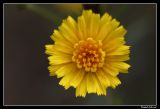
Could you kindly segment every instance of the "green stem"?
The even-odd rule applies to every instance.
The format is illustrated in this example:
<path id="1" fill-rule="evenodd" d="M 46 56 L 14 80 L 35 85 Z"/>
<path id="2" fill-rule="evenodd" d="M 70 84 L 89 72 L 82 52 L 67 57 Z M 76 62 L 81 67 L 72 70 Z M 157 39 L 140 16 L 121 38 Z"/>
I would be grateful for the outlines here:
<path id="1" fill-rule="evenodd" d="M 26 4 L 28 5 L 23 5 L 17 6 L 22 9 L 26 9 L 35 13 L 43 17 L 48 20 L 53 21 L 56 26 L 58 23 L 58 17 L 48 10 L 40 6 L 31 4 Z"/>

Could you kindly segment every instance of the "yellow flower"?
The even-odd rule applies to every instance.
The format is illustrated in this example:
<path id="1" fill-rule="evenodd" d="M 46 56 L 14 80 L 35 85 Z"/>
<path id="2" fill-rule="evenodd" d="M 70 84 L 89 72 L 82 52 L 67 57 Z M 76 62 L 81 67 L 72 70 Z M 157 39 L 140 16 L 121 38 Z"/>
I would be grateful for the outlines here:
<path id="1" fill-rule="evenodd" d="M 106 89 L 109 87 L 116 88 L 121 82 L 117 76 L 120 72 L 123 73 L 127 73 L 130 66 L 123 61 L 129 60 L 130 46 L 125 45 L 125 41 L 124 36 L 126 33 L 126 29 L 122 26 L 120 26 L 120 22 L 113 18 L 106 12 L 102 17 L 98 14 L 92 12 L 92 10 L 84 10 L 81 16 L 78 17 L 77 22 L 70 16 L 64 20 L 58 30 L 54 30 L 53 34 L 51 35 L 51 39 L 55 41 L 55 44 L 46 45 L 46 54 L 52 55 L 48 57 L 50 66 L 48 68 L 51 76 L 57 75 L 58 78 L 62 78 L 59 84 L 63 86 L 67 89 L 72 86 L 72 87 L 76 88 L 76 96 L 80 96 L 85 97 L 87 93 L 96 93 L 99 95 L 107 95 Z"/>

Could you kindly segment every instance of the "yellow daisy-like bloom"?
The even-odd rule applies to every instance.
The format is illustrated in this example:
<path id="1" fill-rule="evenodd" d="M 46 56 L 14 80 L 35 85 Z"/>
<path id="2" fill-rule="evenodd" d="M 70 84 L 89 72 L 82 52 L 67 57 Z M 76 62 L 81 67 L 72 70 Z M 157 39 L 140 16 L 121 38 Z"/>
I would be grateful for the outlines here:
<path id="1" fill-rule="evenodd" d="M 117 76 L 120 72 L 123 73 L 127 73 L 130 66 L 123 61 L 129 60 L 129 52 L 130 54 L 129 46 L 125 45 L 125 41 L 124 36 L 126 33 L 126 29 L 122 26 L 120 26 L 120 22 L 113 18 L 106 12 L 101 18 L 99 14 L 93 13 L 92 10 L 84 10 L 81 16 L 78 17 L 77 22 L 70 16 L 62 22 L 58 30 L 54 30 L 53 34 L 51 35 L 51 39 L 55 42 L 54 44 L 46 45 L 46 54 L 52 55 L 48 57 L 50 66 L 48 68 L 50 72 L 50 76 L 55 76 L 56 74 L 58 78 L 62 78 L 59 83 L 61 85 L 66 89 L 72 86 L 72 87 L 76 88 L 76 96 L 80 96 L 85 97 L 87 93 L 96 93 L 99 95 L 107 95 L 106 89 L 109 87 L 116 88 L 121 82 Z"/>

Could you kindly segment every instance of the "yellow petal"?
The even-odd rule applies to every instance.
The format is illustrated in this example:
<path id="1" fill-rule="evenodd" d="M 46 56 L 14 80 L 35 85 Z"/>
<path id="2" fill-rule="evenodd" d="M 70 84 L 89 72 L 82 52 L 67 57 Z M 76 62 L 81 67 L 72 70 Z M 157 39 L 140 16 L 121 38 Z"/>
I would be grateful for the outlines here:
<path id="1" fill-rule="evenodd" d="M 98 95 L 106 95 L 106 88 L 100 81 L 96 75 L 97 74 L 92 74 L 93 80 L 95 80 L 96 91 Z"/>
<path id="2" fill-rule="evenodd" d="M 58 42 L 53 46 L 53 50 L 56 52 L 57 51 L 64 53 L 71 54 L 72 56 L 73 52 L 73 47 L 65 45 L 65 43 L 58 43 Z"/>
<path id="3" fill-rule="evenodd" d="M 96 35 L 98 31 L 100 19 L 100 15 L 98 14 L 96 14 L 92 13 L 92 10 L 86 10 L 88 11 L 83 11 L 82 17 L 81 15 L 78 19 L 78 20 L 79 36 L 80 34 L 81 39 L 86 39 L 88 37 L 96 37 Z"/>
<path id="4" fill-rule="evenodd" d="M 71 55 L 67 55 L 63 54 L 64 55 L 53 55 L 48 57 L 49 63 L 51 65 L 56 65 L 66 63 L 72 62 L 72 56 Z"/>
<path id="5" fill-rule="evenodd" d="M 87 34 L 86 22 L 85 21 L 84 16 L 80 16 L 79 18 L 78 16 L 78 31 L 79 37 L 82 41 L 83 40 L 86 38 Z"/>
<path id="6" fill-rule="evenodd" d="M 114 50 L 109 50 L 107 51 L 106 49 L 106 56 L 119 55 L 126 55 L 130 53 L 130 49 L 129 51 L 130 47 L 130 46 L 123 45 Z"/>
<path id="7" fill-rule="evenodd" d="M 56 70 L 57 70 L 62 66 L 49 66 L 48 69 L 50 73 L 48 74 L 51 76 L 55 76 L 56 74 L 55 75 Z"/>
<path id="8" fill-rule="evenodd" d="M 96 40 L 104 40 L 104 39 L 108 38 L 109 33 L 110 33 L 116 29 L 118 27 L 120 23 L 115 19 L 111 20 L 113 18 L 107 14 L 105 14 L 103 18 L 102 16 L 100 23 L 101 25 L 99 26 L 101 26 L 99 30 L 99 32 L 96 38 Z"/>
<path id="9" fill-rule="evenodd" d="M 106 76 L 104 71 L 100 69 L 96 72 L 96 75 L 101 83 L 102 84 L 106 87 L 110 86 L 110 82 L 108 78 Z"/>
<path id="10" fill-rule="evenodd" d="M 70 85 L 74 87 L 75 88 L 79 85 L 83 78 L 84 78 L 85 72 L 84 70 L 79 70 L 79 71 L 75 73 L 75 77 L 71 80 Z"/>
<path id="11" fill-rule="evenodd" d="M 103 43 L 103 47 L 102 45 L 103 49 L 104 50 L 107 52 L 111 52 L 116 49 L 120 47 L 121 46 L 122 46 L 126 43 L 124 37 L 118 37 L 120 38 L 116 38 L 110 39 L 107 43 L 106 41 L 104 45 Z"/>
<path id="12" fill-rule="evenodd" d="M 104 42 L 108 40 L 113 39 L 119 37 L 123 37 L 127 32 L 127 30 L 122 26 L 121 26 L 117 28 L 111 33 L 109 35 L 104 41 Z"/>
<path id="13" fill-rule="evenodd" d="M 116 55 L 106 56 L 105 61 L 108 62 L 113 62 L 126 61 L 130 59 L 129 56 L 129 54 L 125 55 Z"/>
<path id="14" fill-rule="evenodd" d="M 86 74 L 76 89 L 76 97 L 79 96 L 85 97 L 87 92 L 87 85 L 86 87 L 87 84 L 86 83 L 87 81 Z"/>
<path id="15" fill-rule="evenodd" d="M 68 33 L 69 31 L 69 35 L 73 37 L 71 38 L 74 38 L 77 42 L 79 40 L 77 36 L 77 29 L 78 29 L 76 21 L 70 16 L 65 20 L 62 22 L 65 24 L 64 27 L 67 31 Z"/>
<path id="16" fill-rule="evenodd" d="M 121 84 L 121 82 L 117 76 L 115 77 L 114 77 L 107 73 L 105 73 L 105 74 L 109 80 L 110 82 L 110 86 L 113 88 L 117 88 L 115 87 Z"/>
<path id="17" fill-rule="evenodd" d="M 116 76 L 119 74 L 119 70 L 118 69 L 113 67 L 109 64 L 106 63 L 103 67 L 104 72 L 109 74 L 115 77 Z"/>
<path id="18" fill-rule="evenodd" d="M 89 23 L 90 25 L 90 20 L 93 13 L 92 14 L 92 10 L 85 10 L 82 12 L 82 16 L 84 16 L 85 21 L 88 27 Z"/>
<path id="19" fill-rule="evenodd" d="M 115 87 L 121 84 L 121 82 L 118 77 L 110 77 L 110 81 L 112 89 L 113 88 L 117 88 Z"/>
<path id="20" fill-rule="evenodd" d="M 65 43 L 68 45 L 73 45 L 67 41 L 69 40 L 66 40 L 62 34 L 61 33 L 61 32 L 55 29 L 53 32 L 52 36 L 51 34 L 51 38 L 54 42 L 58 42 Z"/>
<path id="21" fill-rule="evenodd" d="M 97 85 L 96 87 L 97 82 L 96 84 L 97 80 L 93 77 L 93 73 L 92 72 L 88 72 L 86 79 L 87 77 L 87 84 L 86 82 L 87 86 L 87 92 L 90 93 L 96 93 L 96 91 Z"/>
<path id="22" fill-rule="evenodd" d="M 112 18 L 108 13 L 105 13 L 100 20 L 99 30 L 97 35 L 98 36 L 94 38 L 97 40 L 101 40 L 105 38 L 106 36 L 111 30 L 110 22 Z"/>
<path id="23" fill-rule="evenodd" d="M 55 76 L 56 75 L 55 72 L 57 69 L 53 69 L 55 68 L 52 66 L 49 66 L 48 68 L 50 77 L 51 76 Z"/>
<path id="24" fill-rule="evenodd" d="M 60 80 L 59 85 L 65 86 L 63 87 L 66 89 L 67 89 L 71 86 L 70 83 L 70 82 L 75 75 L 75 73 L 76 73 L 78 69 L 74 66 L 72 67 L 68 67 L 68 69 L 66 68 L 67 71 L 63 70 L 60 71 L 63 71 L 59 76 L 65 75 L 62 79 Z M 67 73 L 66 76 L 65 74 L 66 72 Z M 60 73 L 60 72 L 59 71 L 59 73 Z"/>
<path id="25" fill-rule="evenodd" d="M 67 23 L 70 28 L 71 30 L 72 28 L 72 30 L 76 35 L 77 33 L 77 31 L 78 27 L 77 29 L 77 24 L 75 20 L 70 16 L 67 18 Z M 77 38 L 78 38 L 78 37 L 77 36 Z"/>
<path id="26" fill-rule="evenodd" d="M 53 53 L 53 45 L 45 45 L 45 49 L 46 49 L 45 53 L 49 55 L 52 55 Z"/>
<path id="27" fill-rule="evenodd" d="M 95 36 L 95 40 L 102 40 L 106 37 L 108 37 L 106 36 L 110 33 L 108 32 L 111 32 L 112 29 L 109 22 L 106 23 L 102 25 L 101 26 L 96 37 Z"/>
<path id="28" fill-rule="evenodd" d="M 69 63 L 62 66 L 62 67 L 58 69 L 55 73 L 57 75 L 57 79 L 58 78 L 65 76 L 65 75 L 70 73 L 72 70 L 76 68 L 76 67 L 75 63 Z"/>
<path id="29" fill-rule="evenodd" d="M 113 62 L 109 64 L 112 65 L 114 67 L 119 69 L 121 73 L 128 73 L 128 69 L 130 68 L 130 65 L 124 62 Z"/>
<path id="30" fill-rule="evenodd" d="M 115 38 L 123 37 L 126 33 L 128 31 L 122 26 L 119 27 L 115 29 L 114 27 L 115 30 L 110 33 L 103 41 L 103 43 L 106 43 Z M 116 27 L 116 26 L 117 25 L 113 26 Z M 116 22 L 116 21 L 115 20 L 115 22 Z"/>
<path id="31" fill-rule="evenodd" d="M 120 22 L 115 19 L 114 18 L 111 22 L 112 30 L 114 30 L 119 26 Z"/>
<path id="32" fill-rule="evenodd" d="M 99 29 L 100 15 L 98 14 L 92 14 L 91 18 L 90 19 L 90 23 L 88 29 L 87 27 L 88 33 L 87 37 L 88 36 L 89 37 L 93 37 L 93 38 L 97 37 L 98 27 Z"/>
<path id="33" fill-rule="evenodd" d="M 46 50 L 45 53 L 49 55 L 54 55 L 54 54 L 58 55 L 61 54 L 59 55 L 64 54 L 73 55 L 73 48 L 71 47 L 66 46 L 64 43 L 62 44 L 49 45 L 45 45 Z"/>
<path id="34" fill-rule="evenodd" d="M 76 35 L 73 30 L 68 26 L 70 25 L 68 25 L 66 20 L 64 20 L 62 24 L 59 28 L 59 30 L 65 39 L 71 43 L 72 44 L 74 44 L 78 42 L 78 39 Z"/>
<path id="35" fill-rule="evenodd" d="M 53 65 L 48 67 L 49 73 L 50 71 L 49 75 L 51 76 L 55 76 L 57 74 L 55 72 L 60 68 L 65 65 L 67 64 L 62 64 L 60 65 Z"/>
<path id="36" fill-rule="evenodd" d="M 90 32 L 92 31 L 89 30 L 94 30 L 90 28 L 95 28 L 97 27 L 93 27 L 93 23 L 95 26 L 95 22 L 93 21 L 96 21 L 98 17 L 96 16 L 93 18 L 92 19 L 93 15 L 92 10 L 84 10 L 82 14 L 82 16 L 78 17 L 78 33 L 80 37 L 81 40 L 83 40 L 87 38 L 88 37 L 90 37 L 94 34 Z"/>
<path id="37" fill-rule="evenodd" d="M 106 79 L 109 84 L 107 84 L 107 86 L 106 87 L 112 86 L 110 87 L 115 88 L 116 88 L 116 85 L 117 87 L 120 83 L 121 85 L 121 82 L 117 76 L 112 76 L 111 74 L 107 73 L 106 72 L 102 70 L 102 72 L 100 69 L 100 73 L 96 74 L 99 75 L 101 75 L 101 79 L 98 80 L 101 80 L 102 78 L 102 76 Z M 106 83 L 102 81 L 101 81 L 101 83 Z"/>
<path id="38" fill-rule="evenodd" d="M 103 14 L 103 15 L 100 20 L 100 25 L 103 25 L 111 21 L 112 20 L 112 16 L 111 16 L 107 13 Z"/>

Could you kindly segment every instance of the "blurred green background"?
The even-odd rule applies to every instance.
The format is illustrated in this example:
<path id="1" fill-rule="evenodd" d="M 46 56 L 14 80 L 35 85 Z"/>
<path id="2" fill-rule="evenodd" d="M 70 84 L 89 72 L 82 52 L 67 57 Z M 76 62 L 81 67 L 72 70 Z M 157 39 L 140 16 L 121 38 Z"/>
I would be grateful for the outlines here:
<path id="1" fill-rule="evenodd" d="M 7 105 L 155 105 L 156 103 L 156 4 L 86 4 L 44 4 L 46 5 L 38 4 L 4 4 L 4 104 Z M 98 96 L 95 94 L 87 94 L 86 98 L 75 97 L 75 89 L 71 88 L 68 90 L 64 90 L 64 88 L 58 85 L 59 79 L 55 77 L 50 77 L 47 69 L 48 65 L 47 55 L 44 53 L 45 51 L 44 45 L 52 43 L 50 36 L 54 30 L 59 26 L 63 19 L 69 15 L 75 18 L 80 15 L 83 8 L 88 9 L 92 9 L 102 15 L 106 12 L 110 13 L 113 17 L 120 21 L 121 23 L 128 31 L 125 37 L 128 45 L 132 46 L 131 49 L 131 58 L 128 63 L 130 63 L 131 67 L 128 74 L 120 74 L 119 77 L 122 82 L 122 84 L 115 89 L 108 88 L 108 96 Z"/>

